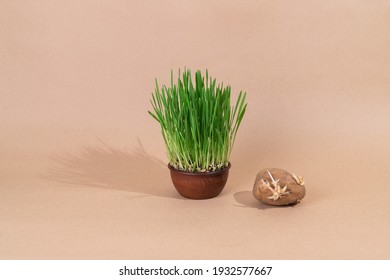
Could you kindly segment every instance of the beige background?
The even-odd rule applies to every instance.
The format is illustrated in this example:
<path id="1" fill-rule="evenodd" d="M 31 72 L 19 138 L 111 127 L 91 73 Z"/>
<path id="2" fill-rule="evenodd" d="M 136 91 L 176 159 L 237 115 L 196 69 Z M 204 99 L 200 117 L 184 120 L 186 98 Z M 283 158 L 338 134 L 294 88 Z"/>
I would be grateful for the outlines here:
<path id="1" fill-rule="evenodd" d="M 0 8 L 0 258 L 5 259 L 291 259 L 390 259 L 390 144 L 390 1 L 287 1 L 96 1 L 29 1 L 1 0 Z M 158 125 L 146 114 L 155 76 L 162 82 L 168 82 L 170 70 L 186 66 L 194 70 L 208 68 L 210 73 L 220 81 L 231 84 L 235 93 L 241 89 L 248 92 L 248 108 L 231 158 L 232 168 L 228 184 L 220 196 L 212 200 L 192 201 L 178 197 L 170 181 L 163 144 Z M 267 167 L 280 167 L 304 176 L 307 186 L 307 196 L 298 206 L 284 208 L 267 207 L 254 200 L 250 193 L 257 171 Z"/>

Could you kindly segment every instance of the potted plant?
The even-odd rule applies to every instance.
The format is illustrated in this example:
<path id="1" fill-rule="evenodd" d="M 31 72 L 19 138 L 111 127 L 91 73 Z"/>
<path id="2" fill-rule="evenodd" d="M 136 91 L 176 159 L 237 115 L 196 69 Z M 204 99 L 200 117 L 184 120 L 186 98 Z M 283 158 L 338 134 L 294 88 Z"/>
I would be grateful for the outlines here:
<path id="1" fill-rule="evenodd" d="M 220 194 L 226 183 L 230 166 L 229 158 L 235 141 L 237 132 L 246 110 L 246 93 L 240 92 L 235 106 L 231 107 L 231 87 L 216 83 L 216 79 L 209 77 L 207 69 L 205 77 L 198 69 L 193 81 L 190 70 L 185 69 L 181 76 L 179 69 L 178 82 L 174 83 L 172 70 L 171 75 L 170 87 L 164 86 L 160 89 L 157 80 L 155 90 L 150 101 L 154 112 L 148 111 L 151 116 L 159 122 L 169 162 L 168 167 L 170 171 L 172 181 L 176 189 L 182 196 L 193 199 L 205 199 L 214 197 Z"/>

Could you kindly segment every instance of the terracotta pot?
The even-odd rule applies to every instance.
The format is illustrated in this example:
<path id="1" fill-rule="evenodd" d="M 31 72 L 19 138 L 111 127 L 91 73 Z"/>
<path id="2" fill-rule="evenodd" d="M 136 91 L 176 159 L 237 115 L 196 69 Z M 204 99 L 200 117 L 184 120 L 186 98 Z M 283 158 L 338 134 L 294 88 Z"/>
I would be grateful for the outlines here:
<path id="1" fill-rule="evenodd" d="M 184 197 L 192 199 L 207 199 L 215 197 L 219 195 L 222 191 L 227 181 L 229 170 L 232 164 L 228 163 L 230 164 L 224 169 L 212 172 L 188 172 L 180 171 L 168 164 L 170 171 L 172 181 L 178 193 Z"/>

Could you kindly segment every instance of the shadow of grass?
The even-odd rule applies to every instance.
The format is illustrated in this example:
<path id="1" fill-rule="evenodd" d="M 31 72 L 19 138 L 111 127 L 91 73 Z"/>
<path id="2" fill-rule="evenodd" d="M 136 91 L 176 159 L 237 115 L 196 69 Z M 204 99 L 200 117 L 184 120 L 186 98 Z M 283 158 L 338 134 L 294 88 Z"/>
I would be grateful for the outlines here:
<path id="1" fill-rule="evenodd" d="M 125 150 L 121 150 L 109 146 L 100 140 L 102 144 L 97 147 L 84 147 L 78 155 L 67 154 L 51 156 L 53 164 L 44 178 L 58 183 L 69 185 L 83 187 L 87 186 L 121 190 L 147 195 L 181 199 L 181 198 L 176 192 L 170 180 L 169 170 L 164 162 L 154 156 L 147 154 L 139 140 L 137 149 L 130 152 Z"/>

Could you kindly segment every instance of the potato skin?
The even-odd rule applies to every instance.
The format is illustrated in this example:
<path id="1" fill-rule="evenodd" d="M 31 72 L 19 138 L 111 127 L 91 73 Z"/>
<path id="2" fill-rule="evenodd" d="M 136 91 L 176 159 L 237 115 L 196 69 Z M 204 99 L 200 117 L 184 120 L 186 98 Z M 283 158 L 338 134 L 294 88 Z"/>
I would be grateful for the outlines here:
<path id="1" fill-rule="evenodd" d="M 254 197 L 258 200 L 266 204 L 270 205 L 279 206 L 295 204 L 299 202 L 305 197 L 306 191 L 304 184 L 299 184 L 292 174 L 283 169 L 275 168 L 266 168 L 259 171 L 256 177 L 253 188 L 252 192 Z M 287 193 L 275 200 L 268 197 L 271 197 L 273 193 L 269 188 L 265 187 L 262 180 L 271 183 L 272 181 L 268 172 L 270 172 L 273 178 L 278 181 L 280 187 L 287 186 L 288 195 Z"/>

